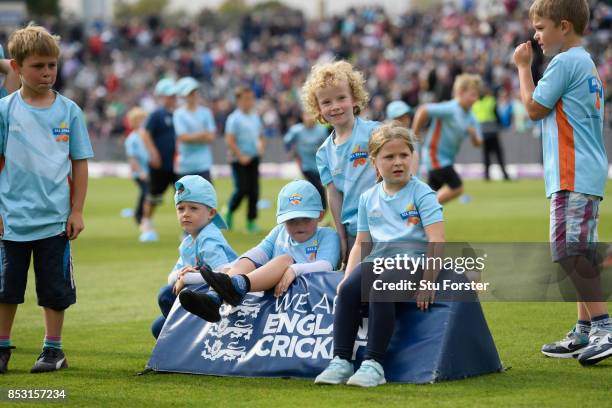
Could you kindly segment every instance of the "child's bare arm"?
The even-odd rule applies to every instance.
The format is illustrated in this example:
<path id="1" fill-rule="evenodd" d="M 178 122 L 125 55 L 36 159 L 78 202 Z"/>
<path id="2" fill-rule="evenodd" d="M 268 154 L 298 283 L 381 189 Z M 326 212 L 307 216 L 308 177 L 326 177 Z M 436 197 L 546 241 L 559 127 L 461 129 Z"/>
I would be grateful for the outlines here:
<path id="1" fill-rule="evenodd" d="M 344 226 L 341 221 L 341 215 L 343 200 L 343 195 L 336 188 L 333 182 L 326 185 L 329 207 L 335 224 L 336 230 L 340 238 L 341 248 L 341 261 L 345 258 L 347 250 L 347 234 Z"/>
<path id="2" fill-rule="evenodd" d="M 225 133 L 225 139 L 228 150 L 236 157 L 241 165 L 246 165 L 250 163 L 252 158 L 249 156 L 242 154 L 237 145 L 236 140 L 236 135 L 233 133 Z"/>
<path id="3" fill-rule="evenodd" d="M 443 246 L 445 241 L 444 226 L 444 222 L 438 222 L 424 227 L 429 242 L 427 250 L 427 257 L 431 259 L 443 256 Z M 417 293 L 417 307 L 423 311 L 428 309 L 430 304 L 433 304 L 435 297 L 435 291 L 431 290 L 419 290 Z M 435 282 L 439 273 L 439 269 L 425 269 L 422 279 L 430 282 Z"/>
<path id="4" fill-rule="evenodd" d="M 209 143 L 215 140 L 215 133 L 207 131 L 199 131 L 201 132 L 185 133 L 176 136 L 177 140 L 184 143 L 196 144 L 201 143 Z"/>
<path id="5" fill-rule="evenodd" d="M 155 169 L 160 168 L 162 164 L 160 154 L 154 143 L 150 132 L 145 129 L 140 129 L 139 134 L 149 154 L 149 162 L 151 167 Z"/>
<path id="6" fill-rule="evenodd" d="M 72 176 L 73 190 L 71 206 L 71 212 L 68 218 L 66 228 L 66 232 L 69 239 L 72 240 L 76 239 L 84 228 L 83 213 L 85 199 L 87 190 L 88 178 L 88 163 L 86 159 L 81 160 L 72 160 Z"/>
<path id="7" fill-rule="evenodd" d="M 519 76 L 520 92 L 521 99 L 531 120 L 536 121 L 542 119 L 548 115 L 551 110 L 533 100 L 533 95 L 535 88 L 534 80 L 532 75 L 531 68 L 533 57 L 533 52 L 530 40 L 516 47 L 513 57 L 514 62 L 517 67 Z"/>
<path id="8" fill-rule="evenodd" d="M 418 140 L 421 141 L 422 139 L 419 135 L 420 130 L 425 126 L 429 117 L 425 106 L 421 106 L 417 109 L 412 125 L 412 129 Z"/>
<path id="9" fill-rule="evenodd" d="M 138 178 L 142 180 L 146 180 L 146 175 L 144 171 L 135 157 L 128 157 L 128 162 L 130 166 L 130 170 L 134 173 L 138 174 Z"/>
<path id="10" fill-rule="evenodd" d="M 472 143 L 476 148 L 484 143 L 478 134 L 475 128 L 472 127 L 467 129 L 467 132 L 471 140 Z"/>

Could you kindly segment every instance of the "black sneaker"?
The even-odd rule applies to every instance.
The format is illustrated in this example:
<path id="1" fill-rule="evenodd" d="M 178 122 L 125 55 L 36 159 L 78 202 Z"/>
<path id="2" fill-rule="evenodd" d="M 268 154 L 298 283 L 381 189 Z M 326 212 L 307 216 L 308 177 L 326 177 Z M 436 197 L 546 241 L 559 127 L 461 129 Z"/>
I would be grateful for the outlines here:
<path id="1" fill-rule="evenodd" d="M 216 304 L 210 297 L 204 294 L 198 293 L 188 290 L 182 290 L 179 295 L 179 300 L 183 308 L 189 312 L 209 322 L 217 322 L 221 320 L 219 309 L 220 309 L 220 305 Z"/>
<path id="2" fill-rule="evenodd" d="M 549 357 L 560 358 L 576 358 L 589 344 L 588 336 L 577 332 L 576 332 L 575 328 L 567 334 L 565 338 L 557 342 L 543 345 L 540 352 Z"/>
<path id="3" fill-rule="evenodd" d="M 11 355 L 11 349 L 15 347 L 0 347 L 0 374 L 3 374 L 7 372 L 8 367 L 8 363 L 10 359 Z"/>
<path id="4" fill-rule="evenodd" d="M 223 300 L 233 306 L 238 306 L 244 297 L 235 289 L 230 276 L 224 273 L 213 272 L 208 265 L 206 265 L 198 270 L 204 279 L 219 295 Z"/>
<path id="5" fill-rule="evenodd" d="M 584 366 L 593 365 L 611 356 L 612 356 L 612 332 L 600 329 L 597 329 L 592 331 L 589 337 L 589 344 L 578 357 L 579 362 Z"/>
<path id="6" fill-rule="evenodd" d="M 50 347 L 45 347 L 37 360 L 34 365 L 30 372 L 35 373 L 47 372 L 56 371 L 68 367 L 66 358 L 63 351 L 61 349 Z"/>

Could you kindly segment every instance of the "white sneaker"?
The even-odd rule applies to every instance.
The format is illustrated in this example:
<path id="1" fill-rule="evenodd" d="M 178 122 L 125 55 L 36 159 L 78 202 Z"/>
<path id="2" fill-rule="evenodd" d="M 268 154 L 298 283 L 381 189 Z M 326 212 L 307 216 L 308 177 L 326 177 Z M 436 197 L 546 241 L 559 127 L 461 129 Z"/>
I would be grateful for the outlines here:
<path id="1" fill-rule="evenodd" d="M 384 384 L 386 383 L 383 366 L 374 360 L 364 360 L 357 372 L 348 379 L 347 385 L 350 385 L 364 387 L 373 387 Z"/>
<path id="2" fill-rule="evenodd" d="M 316 384 L 327 384 L 332 385 L 343 384 L 353 375 L 354 369 L 352 363 L 337 356 L 331 360 L 331 361 L 326 369 L 317 376 L 314 382 Z"/>

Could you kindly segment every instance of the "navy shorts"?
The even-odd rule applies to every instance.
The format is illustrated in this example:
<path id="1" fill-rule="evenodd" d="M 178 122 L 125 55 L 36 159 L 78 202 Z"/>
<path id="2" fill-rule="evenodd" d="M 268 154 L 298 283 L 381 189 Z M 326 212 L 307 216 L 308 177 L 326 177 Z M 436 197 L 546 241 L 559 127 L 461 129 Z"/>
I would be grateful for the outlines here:
<path id="1" fill-rule="evenodd" d="M 438 191 L 442 186 L 447 185 L 452 189 L 455 189 L 461 187 L 463 183 L 460 177 L 452 165 L 438 169 L 430 170 L 428 173 L 428 184 L 434 191 Z"/>
<path id="2" fill-rule="evenodd" d="M 63 310 L 76 302 L 76 290 L 74 280 L 70 243 L 65 233 L 56 236 L 38 240 L 21 242 L 4 240 L 0 241 L 0 303 L 11 304 L 22 304 L 24 300 L 29 266 L 33 254 L 36 289 L 39 306 L 57 310 Z"/>

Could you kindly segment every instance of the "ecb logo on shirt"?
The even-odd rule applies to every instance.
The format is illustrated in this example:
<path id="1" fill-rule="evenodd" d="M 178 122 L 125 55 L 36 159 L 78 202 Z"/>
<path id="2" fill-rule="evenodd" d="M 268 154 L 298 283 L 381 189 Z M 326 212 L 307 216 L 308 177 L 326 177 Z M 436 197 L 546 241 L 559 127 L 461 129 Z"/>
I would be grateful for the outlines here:
<path id="1" fill-rule="evenodd" d="M 306 247 L 306 253 L 308 257 L 309 262 L 315 261 L 318 249 L 318 240 L 314 240 L 311 246 Z"/>
<path id="2" fill-rule="evenodd" d="M 70 129 L 66 123 L 65 122 L 61 122 L 59 126 L 60 127 L 54 128 L 52 129 L 53 135 L 55 138 L 56 142 L 68 142 L 70 137 Z"/>
<path id="3" fill-rule="evenodd" d="M 407 220 L 407 224 L 410 225 L 415 225 L 419 224 L 420 220 L 419 214 L 415 206 L 411 202 L 406 208 L 406 210 L 401 213 L 400 214 L 400 218 L 401 216 L 402 220 Z"/>
<path id="4" fill-rule="evenodd" d="M 361 150 L 360 145 L 356 145 L 353 150 L 349 157 L 349 161 L 353 162 L 353 167 L 356 167 L 361 166 L 366 164 L 368 156 L 368 152 L 366 151 Z"/>
<path id="5" fill-rule="evenodd" d="M 591 94 L 595 94 L 595 107 L 598 111 L 601 107 L 601 98 L 603 98 L 603 88 L 595 70 L 594 74 L 596 75 L 588 79 L 589 91 Z"/>
<path id="6" fill-rule="evenodd" d="M 301 205 L 302 197 L 299 193 L 293 193 L 289 198 L 289 200 L 290 204 L 295 205 L 299 205 L 300 203 Z"/>

